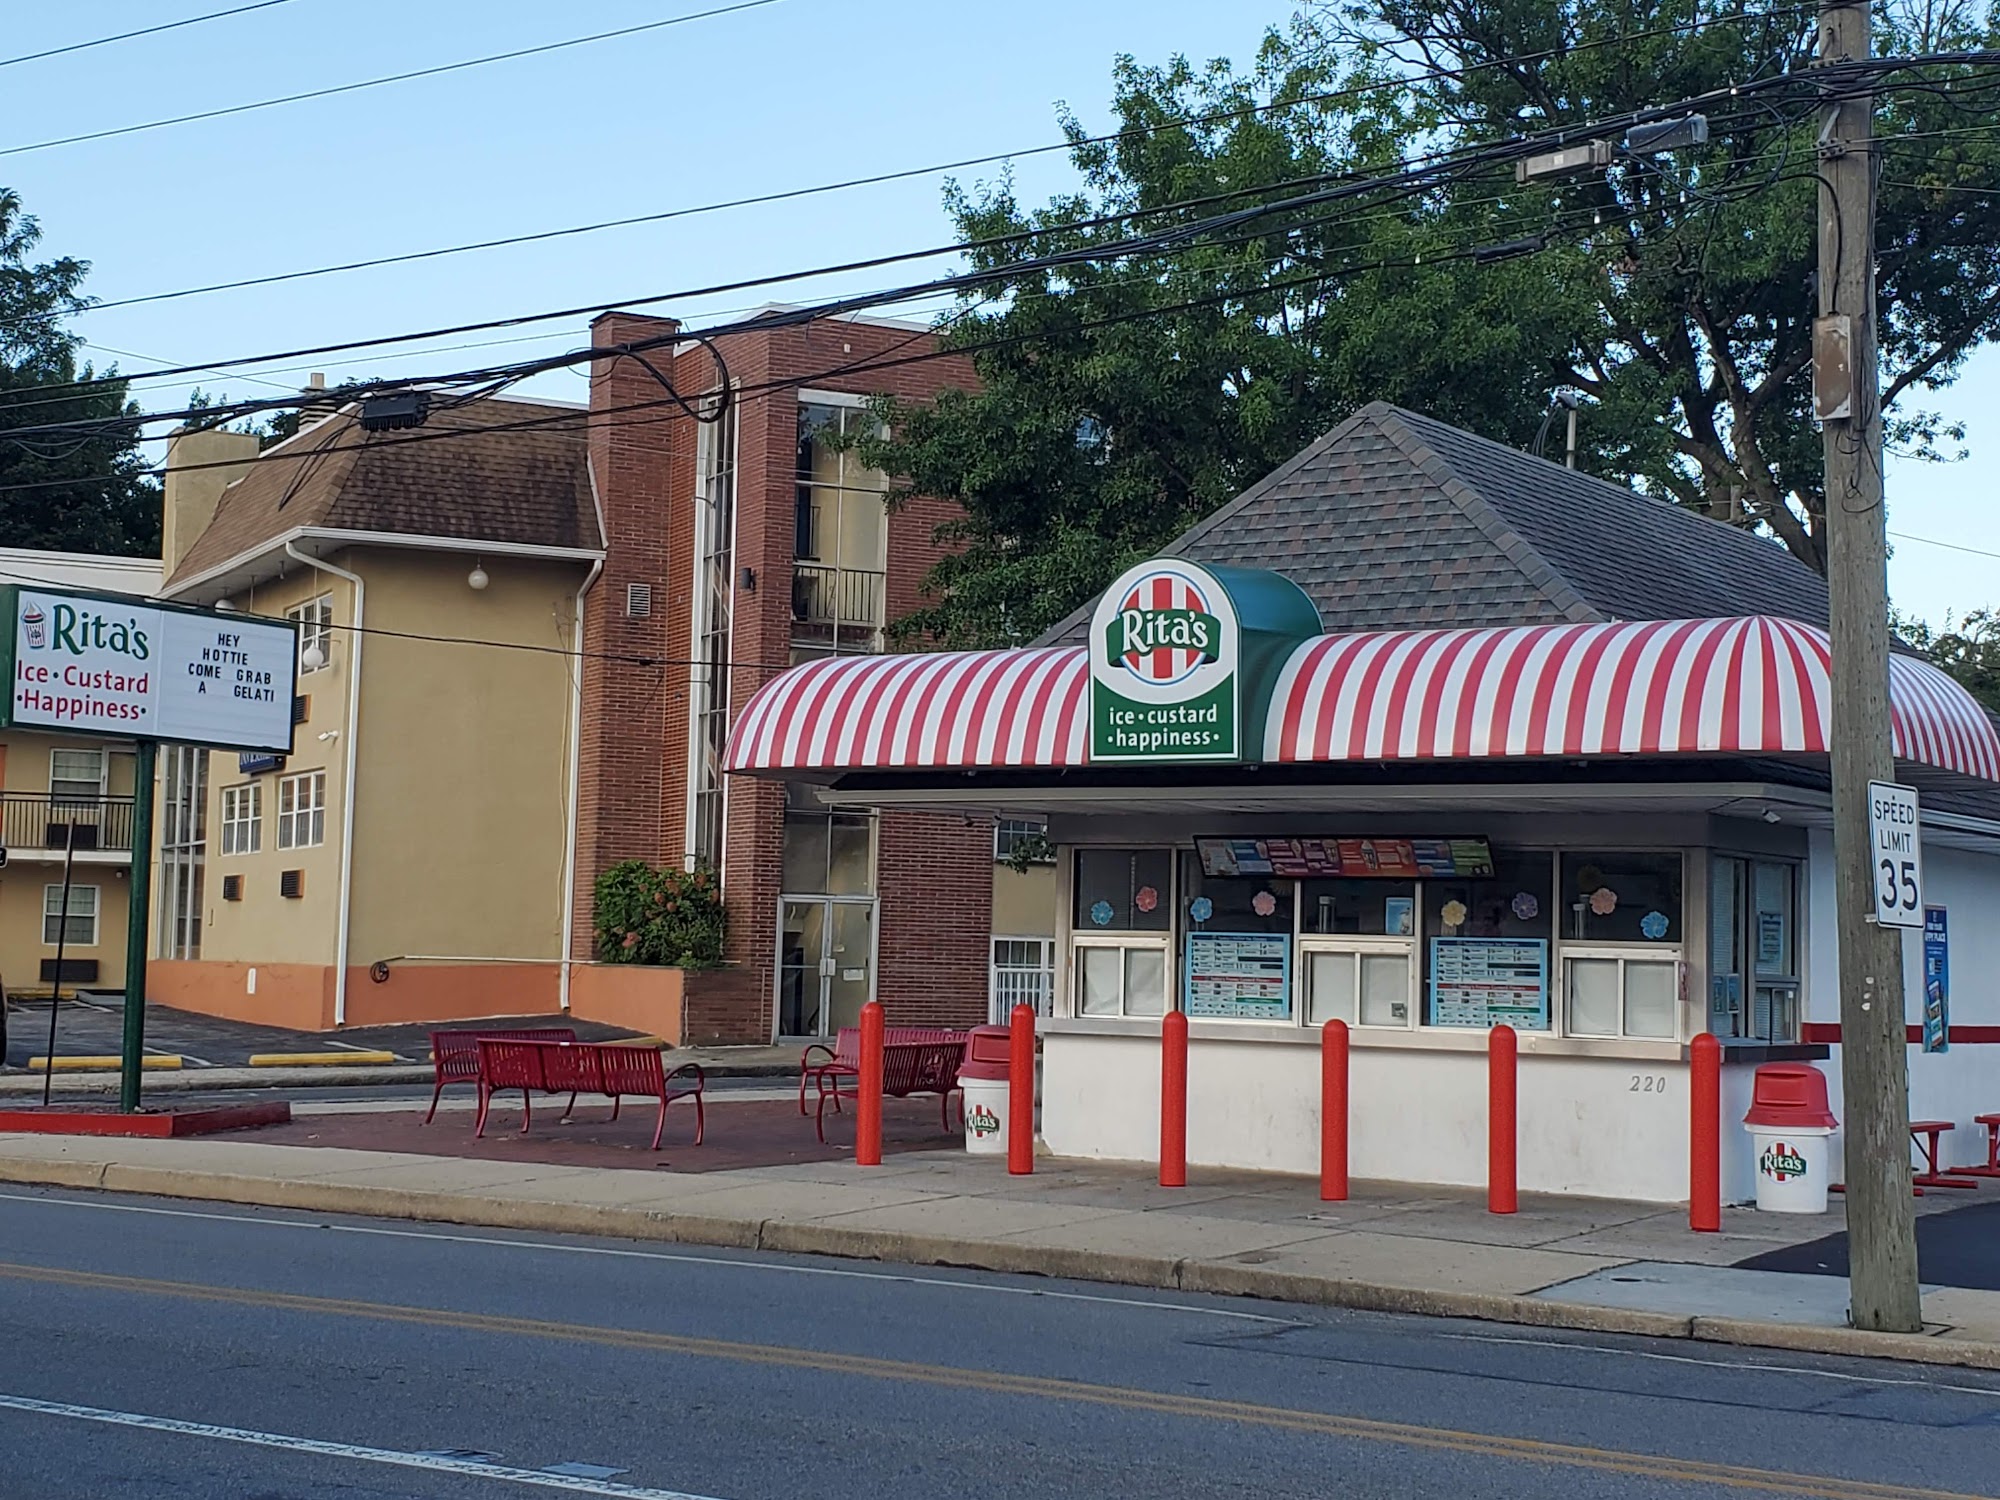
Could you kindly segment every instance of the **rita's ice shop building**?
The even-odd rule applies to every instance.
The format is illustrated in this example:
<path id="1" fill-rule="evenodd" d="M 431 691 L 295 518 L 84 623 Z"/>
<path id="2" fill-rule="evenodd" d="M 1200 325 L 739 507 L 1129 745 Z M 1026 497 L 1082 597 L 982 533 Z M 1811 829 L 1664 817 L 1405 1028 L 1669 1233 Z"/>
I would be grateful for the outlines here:
<path id="1" fill-rule="evenodd" d="M 816 660 L 772 678 L 744 707 L 729 750 L 734 772 L 814 782 L 823 799 L 1046 819 L 1057 860 L 1055 1003 L 1044 1028 L 1042 1135 L 1056 1155 L 1147 1160 L 1157 1155 L 1161 1016 L 1176 1007 L 1189 1017 L 1189 1158 L 1197 1163 L 1306 1173 L 1318 1168 L 1318 1027 L 1335 1016 L 1351 1025 L 1351 1168 L 1358 1177 L 1463 1185 L 1484 1183 L 1487 1033 L 1502 1020 L 1520 1033 L 1519 1179 L 1525 1189 L 1677 1202 L 1688 1197 L 1688 1043 L 1704 1030 L 1723 1040 L 1724 1195 L 1750 1198 L 1755 1166 L 1741 1120 L 1757 1062 L 1817 1061 L 1839 1112 L 1839 1037 L 1827 751 L 1832 720 L 1824 583 L 1773 543 L 1392 407 L 1370 406 L 1150 560 L 1033 648 Z M 1898 654 L 1890 672 L 1899 780 L 1919 788 L 1931 937 L 1907 939 L 1912 1115 L 1955 1121 L 1949 1159 L 1984 1159 L 1971 1117 L 2000 1108 L 2000 737 L 1976 701 L 1925 662 Z M 1949 1012 L 1945 1051 L 1922 1039 L 1926 962 Z"/>

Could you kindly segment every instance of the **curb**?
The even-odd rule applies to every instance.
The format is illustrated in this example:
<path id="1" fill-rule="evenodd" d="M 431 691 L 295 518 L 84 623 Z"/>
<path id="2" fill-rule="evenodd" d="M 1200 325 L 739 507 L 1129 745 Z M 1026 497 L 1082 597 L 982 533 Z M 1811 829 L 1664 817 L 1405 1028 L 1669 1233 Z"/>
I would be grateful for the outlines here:
<path id="1" fill-rule="evenodd" d="M 369 1066 L 380 1067 L 396 1066 L 399 1060 L 394 1053 L 386 1051 L 329 1051 L 323 1052 L 251 1054 L 246 1061 L 251 1068 L 282 1068 L 335 1066 L 348 1068 Z"/>
<path id="2" fill-rule="evenodd" d="M 57 1055 L 52 1059 L 43 1055 L 30 1056 L 27 1067 L 30 1072 L 38 1074 L 52 1069 L 57 1072 L 76 1071 L 117 1071 L 123 1068 L 123 1058 L 117 1055 Z M 175 1054 L 147 1054 L 141 1057 L 142 1070 L 177 1070 L 183 1067 L 183 1057 Z"/>
<path id="3" fill-rule="evenodd" d="M 545 1233 L 591 1233 L 652 1241 L 1022 1274 L 1384 1313 L 1437 1316 L 1551 1329 L 1648 1336 L 1850 1357 L 1876 1358 L 2000 1371 L 2000 1344 L 1942 1337 L 1673 1314 L 1548 1301 L 1529 1296 L 1401 1287 L 1209 1261 L 1108 1253 L 958 1237 L 848 1228 L 822 1222 L 723 1217 L 315 1181 L 260 1178 L 168 1168 L 0 1157 L 0 1182 L 131 1193 L 234 1204 Z"/>

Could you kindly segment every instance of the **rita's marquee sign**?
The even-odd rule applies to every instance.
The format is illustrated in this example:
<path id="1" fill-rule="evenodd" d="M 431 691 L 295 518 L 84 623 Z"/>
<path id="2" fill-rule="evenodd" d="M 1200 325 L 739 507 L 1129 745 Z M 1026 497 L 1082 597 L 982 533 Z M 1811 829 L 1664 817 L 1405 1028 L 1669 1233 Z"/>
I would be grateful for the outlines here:
<path id="1" fill-rule="evenodd" d="M 1239 685 L 1241 632 L 1235 603 L 1220 579 L 1206 568 L 1180 560 L 1157 559 L 1129 569 L 1102 595 L 1092 620 L 1090 646 L 1092 722 L 1090 759 L 1094 762 L 1226 761 L 1241 758 Z"/>
<path id="2" fill-rule="evenodd" d="M 11 686 L 0 725 L 278 753 L 292 750 L 297 634 L 292 624 L 160 605 L 126 597 L 9 585 L 0 591 L 0 653 Z"/>

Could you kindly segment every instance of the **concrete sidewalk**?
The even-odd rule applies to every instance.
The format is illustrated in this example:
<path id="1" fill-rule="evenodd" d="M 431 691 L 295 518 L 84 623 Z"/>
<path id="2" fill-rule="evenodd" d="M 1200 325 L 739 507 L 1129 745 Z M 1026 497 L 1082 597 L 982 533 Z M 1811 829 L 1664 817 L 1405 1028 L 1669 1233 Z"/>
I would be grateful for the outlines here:
<path id="1" fill-rule="evenodd" d="M 2000 1293 L 1948 1288 L 1927 1293 L 1925 1335 L 1878 1335 L 1845 1328 L 1843 1279 L 1730 1269 L 1746 1257 L 1839 1230 L 1839 1216 L 1784 1218 L 1731 1209 L 1720 1235 L 1692 1235 L 1680 1210 L 1600 1200 L 1524 1197 L 1518 1216 L 1493 1217 L 1475 1194 L 1361 1183 L 1349 1203 L 1321 1204 L 1309 1180 L 1197 1170 L 1188 1189 L 1162 1190 L 1144 1166 L 1042 1160 L 1032 1178 L 1009 1178 L 1001 1161 L 939 1150 L 889 1158 L 880 1169 L 828 1161 L 693 1174 L 223 1140 L 109 1140 L 0 1135 L 0 1181 L 111 1190 L 233 1203 L 546 1232 L 570 1232 L 1034 1274 L 1386 1311 L 1441 1315 L 2000 1369 Z"/>

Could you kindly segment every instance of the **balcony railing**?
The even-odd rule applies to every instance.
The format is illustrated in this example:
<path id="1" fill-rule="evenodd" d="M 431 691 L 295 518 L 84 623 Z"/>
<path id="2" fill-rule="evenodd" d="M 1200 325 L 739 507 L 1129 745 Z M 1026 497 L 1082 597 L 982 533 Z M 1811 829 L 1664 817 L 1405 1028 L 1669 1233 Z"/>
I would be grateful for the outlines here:
<path id="1" fill-rule="evenodd" d="M 883 626 L 884 576 L 883 571 L 851 569 L 801 561 L 793 563 L 792 603 L 794 622 L 819 626 L 854 626 L 877 630 Z"/>
<path id="2" fill-rule="evenodd" d="M 0 844 L 15 858 L 53 851 L 58 854 L 72 847 L 78 852 L 129 852 L 133 823 L 133 805 L 130 797 L 74 797 L 44 793 L 0 793 Z"/>

